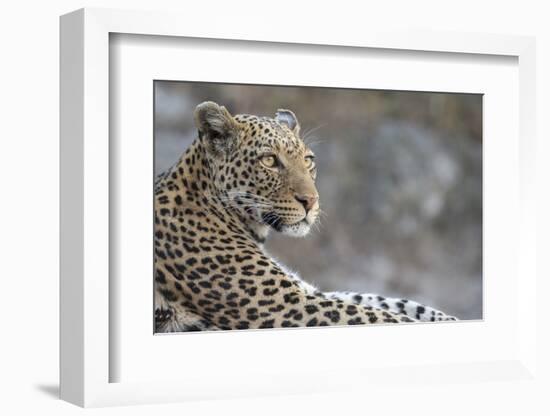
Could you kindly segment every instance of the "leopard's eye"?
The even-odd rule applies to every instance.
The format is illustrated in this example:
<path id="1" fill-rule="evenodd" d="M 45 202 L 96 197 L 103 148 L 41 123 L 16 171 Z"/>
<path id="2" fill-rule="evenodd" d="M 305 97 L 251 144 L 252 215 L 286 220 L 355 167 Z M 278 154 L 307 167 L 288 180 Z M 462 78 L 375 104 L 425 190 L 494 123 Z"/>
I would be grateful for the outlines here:
<path id="1" fill-rule="evenodd" d="M 276 168 L 278 165 L 278 161 L 276 157 L 277 156 L 271 155 L 263 155 L 260 160 L 263 165 L 268 168 Z"/>
<path id="2" fill-rule="evenodd" d="M 305 157 L 305 164 L 307 169 L 309 170 L 313 168 L 314 166 L 314 159 L 315 159 L 313 155 L 310 155 Z"/>

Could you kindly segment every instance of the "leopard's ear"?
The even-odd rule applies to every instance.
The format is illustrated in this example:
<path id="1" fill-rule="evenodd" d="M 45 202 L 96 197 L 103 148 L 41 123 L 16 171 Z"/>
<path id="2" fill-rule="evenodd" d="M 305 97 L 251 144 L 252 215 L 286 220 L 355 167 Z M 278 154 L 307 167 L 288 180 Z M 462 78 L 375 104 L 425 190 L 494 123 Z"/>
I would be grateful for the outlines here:
<path id="1" fill-rule="evenodd" d="M 208 149 L 213 155 L 229 154 L 236 147 L 238 135 L 238 125 L 232 116 L 226 108 L 214 102 L 209 101 L 199 104 L 196 108 L 194 114 L 195 123 L 199 133 L 199 137 L 205 140 Z"/>
<path id="2" fill-rule="evenodd" d="M 279 123 L 287 125 L 297 138 L 299 135 L 300 129 L 300 125 L 295 114 L 291 111 L 286 109 L 278 109 L 276 113 L 276 117 L 275 118 Z"/>

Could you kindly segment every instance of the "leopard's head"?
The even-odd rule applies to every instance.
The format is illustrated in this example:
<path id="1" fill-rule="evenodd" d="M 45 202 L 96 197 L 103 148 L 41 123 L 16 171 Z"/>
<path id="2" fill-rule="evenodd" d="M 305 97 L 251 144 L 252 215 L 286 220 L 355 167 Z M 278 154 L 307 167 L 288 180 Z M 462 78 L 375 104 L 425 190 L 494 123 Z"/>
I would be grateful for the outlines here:
<path id="1" fill-rule="evenodd" d="M 239 212 L 239 216 L 251 227 L 260 238 L 264 238 L 270 228 L 282 233 L 293 236 L 305 236 L 319 216 L 319 196 L 315 185 L 316 171 L 315 156 L 300 137 L 300 126 L 296 117 L 291 110 L 278 110 L 274 118 L 245 115 L 232 116 L 226 108 L 213 102 L 205 102 L 197 106 L 195 113 L 195 120 L 199 133 L 199 137 L 206 151 L 211 180 L 213 181 L 214 195 Z"/>

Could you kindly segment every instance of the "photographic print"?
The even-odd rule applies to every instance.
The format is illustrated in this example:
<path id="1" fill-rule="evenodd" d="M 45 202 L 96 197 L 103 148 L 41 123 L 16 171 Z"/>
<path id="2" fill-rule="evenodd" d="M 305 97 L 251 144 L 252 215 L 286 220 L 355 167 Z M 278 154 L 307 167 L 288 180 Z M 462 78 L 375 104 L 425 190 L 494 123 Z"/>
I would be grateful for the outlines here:
<path id="1" fill-rule="evenodd" d="M 188 82 L 159 80 L 154 82 L 154 199 L 155 329 L 156 333 L 223 330 L 411 323 L 482 319 L 482 94 L 473 94 Z"/>

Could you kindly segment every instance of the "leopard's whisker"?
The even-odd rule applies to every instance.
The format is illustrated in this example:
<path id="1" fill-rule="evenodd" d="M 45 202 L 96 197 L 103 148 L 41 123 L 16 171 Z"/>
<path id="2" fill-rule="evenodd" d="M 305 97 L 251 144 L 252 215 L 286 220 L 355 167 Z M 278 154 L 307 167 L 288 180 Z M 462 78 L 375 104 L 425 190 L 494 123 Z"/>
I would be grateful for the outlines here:
<path id="1" fill-rule="evenodd" d="M 311 128 L 306 131 L 302 137 L 302 139 L 308 146 L 309 144 L 308 140 L 313 133 L 326 126 L 327 124 L 328 123 L 323 123 L 319 125 Z"/>
<path id="2" fill-rule="evenodd" d="M 322 144 L 326 142 L 326 140 L 314 140 L 310 142 L 308 142 L 308 146 L 310 147 L 314 146 L 318 144 Z"/>

